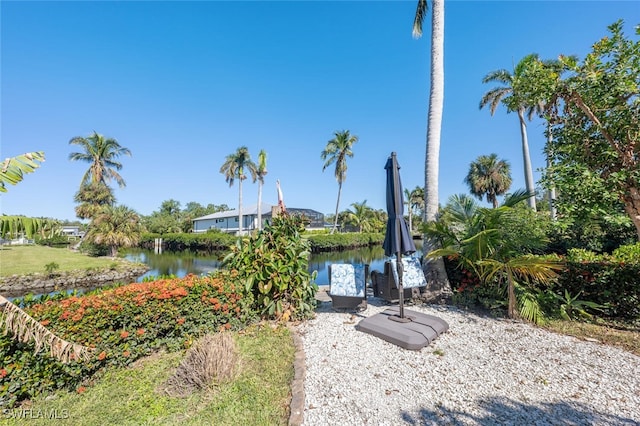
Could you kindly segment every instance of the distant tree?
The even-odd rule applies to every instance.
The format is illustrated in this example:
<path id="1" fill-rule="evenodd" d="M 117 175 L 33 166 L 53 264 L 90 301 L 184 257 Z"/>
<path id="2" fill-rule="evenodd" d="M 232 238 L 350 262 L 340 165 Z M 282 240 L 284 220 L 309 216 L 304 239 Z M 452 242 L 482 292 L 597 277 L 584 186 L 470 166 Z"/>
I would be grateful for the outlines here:
<path id="1" fill-rule="evenodd" d="M 417 229 L 416 223 L 421 221 L 421 219 L 424 215 L 425 204 L 424 187 L 417 186 L 410 192 L 409 201 L 409 207 L 413 212 L 412 225 L 412 229 Z"/>
<path id="2" fill-rule="evenodd" d="M 342 185 L 346 179 L 347 165 L 347 157 L 352 158 L 354 154 L 352 149 L 354 144 L 358 141 L 358 136 L 350 134 L 348 130 L 334 132 L 334 138 L 328 141 L 327 145 L 321 154 L 321 158 L 324 162 L 323 167 L 323 172 L 331 165 L 335 163 L 335 167 L 334 174 L 339 186 L 335 214 L 334 226 L 331 231 L 332 234 L 336 231 L 338 223 L 338 214 Z"/>
<path id="3" fill-rule="evenodd" d="M 243 219 L 242 212 L 242 181 L 248 178 L 246 172 L 249 172 L 255 182 L 257 175 L 257 167 L 250 157 L 248 149 L 245 145 L 236 150 L 236 152 L 227 156 L 223 164 L 220 169 L 220 173 L 225 175 L 226 182 L 228 182 L 230 187 L 231 187 L 236 179 L 238 180 L 239 194 L 238 211 L 239 235 L 242 235 L 242 223 Z"/>
<path id="4" fill-rule="evenodd" d="M 122 155 L 132 156 L 130 150 L 121 146 L 114 138 L 106 138 L 94 131 L 93 134 L 86 138 L 82 137 L 73 137 L 68 144 L 79 145 L 84 151 L 69 154 L 70 161 L 81 161 L 90 164 L 89 168 L 82 177 L 81 185 L 86 185 L 90 183 L 102 183 L 107 185 L 111 179 L 115 180 L 121 188 L 126 186 L 125 182 L 118 172 L 122 168 L 122 164 L 116 160 Z"/>
<path id="5" fill-rule="evenodd" d="M 359 203 L 355 202 L 351 204 L 354 209 L 347 212 L 351 222 L 357 227 L 359 232 L 371 232 L 371 227 L 370 220 L 372 217 L 372 208 L 366 205 L 366 200 L 362 201 L 364 202 Z"/>
<path id="6" fill-rule="evenodd" d="M 7 192 L 6 184 L 15 185 L 22 180 L 25 173 L 31 173 L 41 165 L 38 163 L 45 162 L 45 154 L 41 150 L 36 152 L 30 152 L 14 157 L 5 159 L 0 166 L 0 192 Z"/>
<path id="7" fill-rule="evenodd" d="M 262 230 L 262 216 L 261 212 L 262 202 L 262 190 L 264 183 L 264 177 L 268 174 L 267 167 L 267 153 L 263 150 L 261 150 L 258 155 L 258 162 L 256 172 L 256 176 L 258 183 L 258 207 L 257 214 L 258 226 L 258 230 Z"/>
<path id="8" fill-rule="evenodd" d="M 524 58 L 516 65 L 513 74 L 505 69 L 496 70 L 489 73 L 482 79 L 482 83 L 498 83 L 503 84 L 485 93 L 480 102 L 480 110 L 489 104 L 491 116 L 495 113 L 497 106 L 501 103 L 507 108 L 507 112 L 516 112 L 519 119 L 521 135 L 526 189 L 530 195 L 527 202 L 532 209 L 536 211 L 535 196 L 535 187 L 529 149 L 525 115 L 531 120 L 533 114 L 540 110 L 540 104 L 529 102 L 522 92 L 521 87 L 530 85 L 529 69 L 540 61 L 537 54 L 530 54 Z"/>
<path id="9" fill-rule="evenodd" d="M 81 219 L 93 219 L 103 207 L 115 205 L 116 199 L 111 188 L 102 182 L 91 182 L 80 186 L 80 188 L 74 197 L 74 201 L 79 204 L 75 208 L 76 216 Z"/>
<path id="10" fill-rule="evenodd" d="M 173 215 L 179 215 L 181 212 L 181 203 L 178 201 L 173 199 L 169 199 L 162 202 L 160 209 L 160 213 L 162 214 Z"/>
<path id="11" fill-rule="evenodd" d="M 464 180 L 469 186 L 471 194 L 475 196 L 480 200 L 485 196 L 488 202 L 492 203 L 493 208 L 498 208 L 498 203 L 497 196 L 504 194 L 509 190 L 512 182 L 509 163 L 505 160 L 499 160 L 496 153 L 486 156 L 484 155 L 480 156 L 470 164 L 469 172 Z"/>
<path id="12" fill-rule="evenodd" d="M 121 205 L 122 206 L 105 206 L 93 219 L 85 238 L 88 242 L 109 247 L 111 256 L 116 257 L 118 253 L 118 249 L 124 247 L 133 247 L 137 245 L 140 239 L 142 229 L 139 216 L 136 212 L 129 208 Z"/>

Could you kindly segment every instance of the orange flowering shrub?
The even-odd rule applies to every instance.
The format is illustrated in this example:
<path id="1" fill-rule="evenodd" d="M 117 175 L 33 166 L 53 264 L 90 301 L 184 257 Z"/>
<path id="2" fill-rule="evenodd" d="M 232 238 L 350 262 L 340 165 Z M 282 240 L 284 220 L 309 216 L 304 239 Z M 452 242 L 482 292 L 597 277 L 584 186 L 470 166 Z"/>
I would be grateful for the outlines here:
<path id="1" fill-rule="evenodd" d="M 208 332 L 238 328 L 255 318 L 251 310 L 253 296 L 232 282 L 225 271 L 203 277 L 191 275 L 182 278 L 160 279 L 152 282 L 136 283 L 57 300 L 45 300 L 39 303 L 25 304 L 25 311 L 62 338 L 94 348 L 94 355 L 90 362 L 62 364 L 42 352 L 34 356 L 32 344 L 17 343 L 8 336 L 0 335 L 0 365 L 4 366 L 0 373 L 0 404 L 10 405 L 45 391 L 63 387 L 75 389 L 93 374 L 108 365 L 123 366 L 162 347 L 172 350 L 183 349 L 185 342 Z"/>

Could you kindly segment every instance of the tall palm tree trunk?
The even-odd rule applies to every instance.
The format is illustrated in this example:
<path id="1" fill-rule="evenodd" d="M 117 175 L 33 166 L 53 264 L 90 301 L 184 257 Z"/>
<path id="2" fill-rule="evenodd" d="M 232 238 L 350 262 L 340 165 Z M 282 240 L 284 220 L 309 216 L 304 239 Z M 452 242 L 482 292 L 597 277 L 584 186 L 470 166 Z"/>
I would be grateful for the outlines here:
<path id="1" fill-rule="evenodd" d="M 238 188 L 239 186 L 239 192 L 238 213 L 238 217 L 239 225 L 238 236 L 242 236 L 243 229 L 242 222 L 243 224 L 242 205 L 242 178 L 240 178 Z"/>
<path id="2" fill-rule="evenodd" d="M 507 269 L 508 287 L 508 317 L 512 319 L 515 318 L 516 306 L 515 287 L 513 275 L 511 269 Z"/>
<path id="3" fill-rule="evenodd" d="M 528 142 L 525 118 L 524 115 L 524 108 L 517 109 L 520 123 L 521 136 L 522 140 L 522 148 L 525 177 L 525 182 L 526 190 L 532 195 L 528 198 L 527 202 L 530 208 L 536 211 L 535 190 L 531 163 Z"/>
<path id="4" fill-rule="evenodd" d="M 339 187 L 337 200 L 336 205 L 334 223 L 331 233 L 333 234 L 337 230 L 338 218 L 338 214 L 339 204 L 341 196 L 341 190 L 342 184 L 343 183 L 339 182 Z"/>
<path id="5" fill-rule="evenodd" d="M 432 7 L 431 65 L 430 70 L 431 80 L 428 119 L 427 142 L 425 164 L 425 223 L 435 221 L 439 206 L 438 190 L 439 158 L 444 92 L 444 0 L 432 0 Z M 423 266 L 428 284 L 423 295 L 426 300 L 435 300 L 452 293 L 446 272 L 443 259 L 440 257 L 435 259 L 426 259 Z M 427 253 L 438 248 L 436 240 L 424 236 L 424 252 Z"/>

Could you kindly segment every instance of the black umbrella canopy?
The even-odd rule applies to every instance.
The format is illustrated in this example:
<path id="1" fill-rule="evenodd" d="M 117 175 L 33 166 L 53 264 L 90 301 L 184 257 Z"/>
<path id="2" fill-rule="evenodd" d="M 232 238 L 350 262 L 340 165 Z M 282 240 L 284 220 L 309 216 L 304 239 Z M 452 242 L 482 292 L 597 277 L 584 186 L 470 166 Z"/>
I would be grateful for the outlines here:
<path id="1" fill-rule="evenodd" d="M 400 167 L 397 162 L 396 153 L 392 152 L 386 163 L 385 167 L 387 175 L 386 188 L 386 200 L 388 219 L 386 232 L 383 246 L 386 256 L 402 254 L 410 254 L 416 251 L 416 248 L 403 215 L 404 209 L 404 204 L 403 191 L 399 171 Z"/>

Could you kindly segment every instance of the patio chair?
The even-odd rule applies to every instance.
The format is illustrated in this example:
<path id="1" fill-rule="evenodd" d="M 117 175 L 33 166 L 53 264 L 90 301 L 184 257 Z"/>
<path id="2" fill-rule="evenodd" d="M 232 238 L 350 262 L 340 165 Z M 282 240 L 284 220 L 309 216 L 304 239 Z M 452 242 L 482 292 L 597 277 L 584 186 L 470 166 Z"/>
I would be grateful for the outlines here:
<path id="1" fill-rule="evenodd" d="M 344 309 L 363 310 L 367 308 L 366 291 L 366 278 L 368 274 L 369 264 L 332 264 L 328 266 L 329 278 L 329 290 L 328 294 L 332 300 L 332 304 L 333 308 Z"/>
<path id="2" fill-rule="evenodd" d="M 381 298 L 389 302 L 399 301 L 398 278 L 396 263 L 396 259 L 392 258 L 384 263 L 384 273 L 375 270 L 371 272 L 371 277 L 373 292 L 374 296 Z M 402 257 L 403 271 L 403 279 L 404 299 L 407 300 L 413 297 L 414 292 L 418 292 L 420 287 L 426 287 L 427 283 L 422 268 L 420 258 L 409 256 L 407 257 Z"/>

